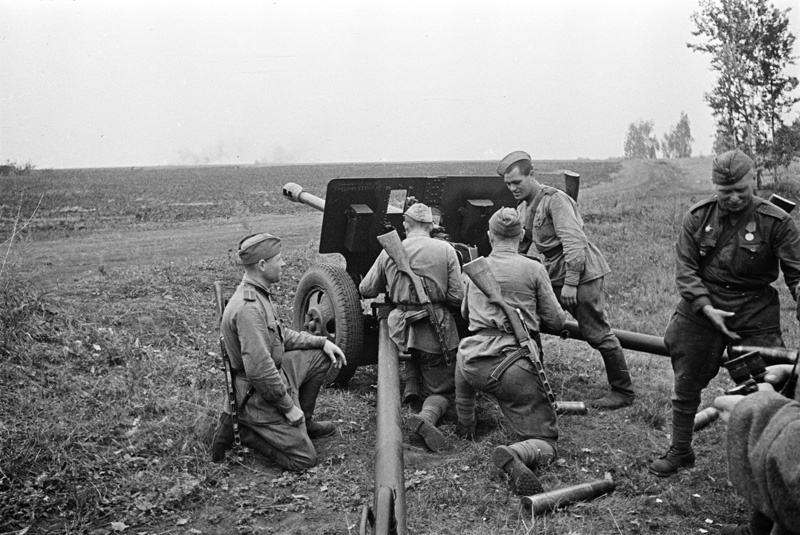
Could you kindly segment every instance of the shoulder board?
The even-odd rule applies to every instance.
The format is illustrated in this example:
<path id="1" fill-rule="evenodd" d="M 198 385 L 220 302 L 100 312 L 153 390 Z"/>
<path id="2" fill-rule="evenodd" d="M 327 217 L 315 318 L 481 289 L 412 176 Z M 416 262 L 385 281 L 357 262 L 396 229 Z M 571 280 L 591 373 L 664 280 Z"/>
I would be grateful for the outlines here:
<path id="1" fill-rule="evenodd" d="M 543 194 L 546 195 L 554 195 L 560 191 L 562 191 L 557 188 L 548 185 L 544 185 L 542 186 Z"/>
<path id="2" fill-rule="evenodd" d="M 700 208 L 716 202 L 717 200 L 716 194 L 714 196 L 707 198 L 696 203 L 689 208 L 689 212 L 693 212 Z"/>
<path id="3" fill-rule="evenodd" d="M 255 288 L 249 285 L 245 284 L 243 287 L 243 299 L 246 301 L 257 301 L 257 296 Z"/>
<path id="4" fill-rule="evenodd" d="M 760 201 L 755 211 L 761 214 L 770 216 L 783 221 L 784 218 L 790 217 L 785 211 L 769 202 L 763 199 L 757 198 L 757 201 Z"/>

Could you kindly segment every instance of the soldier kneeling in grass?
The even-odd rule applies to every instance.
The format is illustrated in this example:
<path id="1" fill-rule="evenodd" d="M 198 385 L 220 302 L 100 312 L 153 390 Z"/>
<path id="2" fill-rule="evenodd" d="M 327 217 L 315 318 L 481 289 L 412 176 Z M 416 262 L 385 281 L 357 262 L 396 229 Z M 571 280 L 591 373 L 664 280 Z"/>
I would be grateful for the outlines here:
<path id="1" fill-rule="evenodd" d="M 315 466 L 318 457 L 310 439 L 332 435 L 336 429 L 334 423 L 312 420 L 318 394 L 330 370 L 347 364 L 341 349 L 326 338 L 283 327 L 276 316 L 269 292 L 269 286 L 279 282 L 284 264 L 281 255 L 281 239 L 270 234 L 263 233 L 246 237 L 240 241 L 238 254 L 245 271 L 243 278 L 223 313 L 221 329 L 231 366 L 242 444 L 257 451 L 287 469 L 300 470 Z M 234 429 L 230 406 L 227 402 L 211 447 L 211 460 L 219 463 L 234 442 Z"/>
<path id="2" fill-rule="evenodd" d="M 517 495 L 532 495 L 544 491 L 532 469 L 549 464 L 557 455 L 556 445 L 558 434 L 556 413 L 547 395 L 548 386 L 532 360 L 539 357 L 520 352 L 518 343 L 503 309 L 496 305 L 470 280 L 466 280 L 465 294 L 461 310 L 473 335 L 461 340 L 457 357 L 456 380 L 456 408 L 458 416 L 457 434 L 466 438 L 474 437 L 476 391 L 480 390 L 495 397 L 501 409 L 519 440 L 508 446 L 497 446 L 492 455 L 492 462 L 509 475 Z M 562 329 L 567 317 L 558 302 L 545 269 L 540 263 L 516 252 L 524 232 L 520 216 L 514 208 L 502 208 L 489 219 L 489 235 L 492 251 L 486 260 L 499 286 L 502 298 L 509 306 L 519 310 L 530 333 L 539 333 L 539 319 L 556 331 Z"/>

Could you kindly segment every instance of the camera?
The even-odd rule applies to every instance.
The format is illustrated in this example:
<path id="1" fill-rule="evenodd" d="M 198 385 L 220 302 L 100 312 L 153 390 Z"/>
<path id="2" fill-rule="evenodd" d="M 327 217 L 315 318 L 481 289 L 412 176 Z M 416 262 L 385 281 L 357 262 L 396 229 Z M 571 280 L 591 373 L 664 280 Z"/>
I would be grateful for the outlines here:
<path id="1" fill-rule="evenodd" d="M 746 395 L 758 391 L 758 383 L 763 382 L 767 373 L 765 364 L 761 356 L 759 351 L 749 351 L 738 357 L 727 361 L 723 365 L 728 371 L 731 378 L 737 385 L 733 388 L 726 390 L 725 394 L 730 395 Z"/>

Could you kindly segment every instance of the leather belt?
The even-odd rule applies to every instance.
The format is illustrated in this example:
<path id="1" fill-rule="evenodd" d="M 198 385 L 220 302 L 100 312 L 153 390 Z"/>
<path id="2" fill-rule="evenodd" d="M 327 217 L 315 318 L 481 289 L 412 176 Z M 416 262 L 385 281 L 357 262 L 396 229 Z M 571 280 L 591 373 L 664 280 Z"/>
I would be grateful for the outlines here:
<path id="1" fill-rule="evenodd" d="M 472 334 L 476 335 L 489 336 L 505 336 L 512 335 L 512 333 L 506 332 L 498 329 L 490 328 L 484 328 L 473 332 Z"/>
<path id="2" fill-rule="evenodd" d="M 418 304 L 411 304 L 399 303 L 395 305 L 398 310 L 405 312 L 413 312 L 418 311 L 425 310 L 425 306 Z M 431 303 L 431 305 L 435 307 L 437 306 L 441 306 L 441 303 Z"/>
<path id="3" fill-rule="evenodd" d="M 559 245 L 541 253 L 544 258 L 549 260 L 563 252 L 563 245 L 559 244 Z"/>

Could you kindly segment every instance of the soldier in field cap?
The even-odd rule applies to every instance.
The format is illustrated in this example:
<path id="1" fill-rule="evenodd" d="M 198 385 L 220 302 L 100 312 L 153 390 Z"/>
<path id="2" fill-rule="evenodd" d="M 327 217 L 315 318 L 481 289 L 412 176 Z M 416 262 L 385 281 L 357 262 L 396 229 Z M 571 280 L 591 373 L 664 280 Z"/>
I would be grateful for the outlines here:
<path id="1" fill-rule="evenodd" d="M 781 271 L 793 298 L 797 298 L 797 286 L 800 281 L 800 234 L 793 219 L 781 209 L 755 195 L 755 174 L 753 161 L 739 149 L 719 154 L 713 162 L 710 176 L 717 194 L 692 206 L 684 217 L 676 246 L 676 282 L 680 296 L 679 304 L 666 329 L 664 340 L 670 354 L 674 377 L 672 400 L 672 438 L 668 451 L 649 466 L 653 474 L 664 477 L 672 475 L 682 468 L 694 466 L 695 458 L 692 443 L 694 417 L 700 404 L 702 392 L 718 372 L 727 345 L 782 346 L 779 295 L 773 284 Z"/>
<path id="2" fill-rule="evenodd" d="M 284 264 L 281 254 L 281 240 L 274 235 L 262 233 L 245 237 L 239 242 L 238 253 L 244 272 L 242 281 L 226 306 L 222 319 L 221 330 L 230 360 L 239 409 L 240 435 L 243 444 L 261 453 L 284 468 L 295 470 L 307 469 L 317 463 L 317 455 L 311 439 L 331 435 L 336 431 L 333 423 L 312 420 L 317 397 L 330 369 L 347 364 L 342 350 L 326 338 L 283 327 L 277 318 L 269 290 L 270 286 L 279 282 Z M 227 398 L 225 408 L 211 446 L 211 460 L 219 463 L 234 441 L 232 419 Z"/>
<path id="3" fill-rule="evenodd" d="M 419 312 L 423 309 L 413 289 L 413 284 L 409 277 L 399 271 L 384 249 L 358 286 L 362 298 L 373 298 L 385 292 L 396 306 L 390 313 L 387 319 L 389 334 L 400 351 L 410 353 L 413 362 L 418 365 L 421 385 L 420 394 L 424 399 L 420 413 L 408 417 L 406 425 L 414 442 L 436 452 L 446 447 L 444 435 L 436 426 L 448 407 L 448 397 L 454 393 L 455 358 L 450 356 L 458 346 L 458 335 L 454 318 L 447 307 L 457 307 L 462 300 L 461 269 L 455 249 L 448 242 L 430 237 L 433 226 L 432 210 L 423 203 L 415 203 L 406 210 L 403 224 L 407 235 L 403 243 L 412 271 L 423 279 L 438 322 L 442 327 L 445 349 L 428 319 L 419 319 Z"/>
<path id="4" fill-rule="evenodd" d="M 553 289 L 566 310 L 576 318 L 582 334 L 589 344 L 601 353 L 611 391 L 589 402 L 594 407 L 612 410 L 631 405 L 634 400 L 634 392 L 624 353 L 606 318 L 603 291 L 604 278 L 611 270 L 599 249 L 589 241 L 583 230 L 583 223 L 575 201 L 561 190 L 539 183 L 535 177 L 531 159 L 527 152 L 515 151 L 503 158 L 498 164 L 497 173 L 501 176 L 519 204 L 517 208 L 521 214 L 524 233 L 519 249 L 520 253 L 540 257 L 548 272 Z"/>
<path id="5" fill-rule="evenodd" d="M 527 357 L 519 359 L 518 344 L 502 310 L 489 302 L 486 295 L 465 277 L 465 295 L 461 307 L 462 315 L 468 322 L 471 335 L 460 341 L 456 374 L 456 409 L 458 416 L 457 434 L 467 438 L 474 436 L 476 422 L 475 407 L 477 390 L 494 396 L 515 435 L 515 440 L 509 445 L 497 446 L 491 458 L 495 466 L 508 474 L 515 491 L 520 495 L 531 495 L 542 492 L 542 486 L 532 470 L 544 467 L 556 457 L 558 433 L 556 415 L 540 381 L 536 380 L 537 371 Z M 539 332 L 540 320 L 556 332 L 563 327 L 566 317 L 555 296 L 546 270 L 539 262 L 517 253 L 523 233 L 522 219 L 514 208 L 502 208 L 490 217 L 488 234 L 492 250 L 486 260 L 500 286 L 503 299 L 511 306 L 520 310 L 531 332 Z"/>

